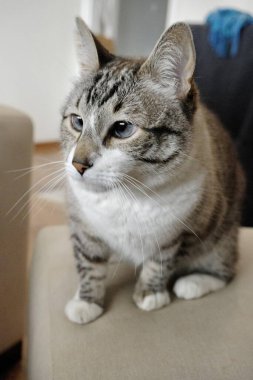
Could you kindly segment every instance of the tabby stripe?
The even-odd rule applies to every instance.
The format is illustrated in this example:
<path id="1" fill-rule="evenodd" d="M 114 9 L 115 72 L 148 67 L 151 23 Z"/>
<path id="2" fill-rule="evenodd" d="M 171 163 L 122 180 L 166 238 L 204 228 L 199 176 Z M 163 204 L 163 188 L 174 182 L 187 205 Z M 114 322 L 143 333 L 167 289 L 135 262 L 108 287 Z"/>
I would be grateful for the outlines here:
<path id="1" fill-rule="evenodd" d="M 162 246 L 161 245 L 161 250 L 164 251 L 168 250 L 176 246 L 177 245 L 178 245 L 182 238 L 180 234 L 179 236 L 175 238 L 167 244 L 166 244 Z"/>
<path id="2" fill-rule="evenodd" d="M 82 94 L 80 96 L 77 101 L 76 106 L 77 110 L 79 108 L 80 102 L 83 96 L 85 90 L 83 90 Z"/>
<path id="3" fill-rule="evenodd" d="M 151 282 L 152 280 L 149 282 L 147 284 L 149 290 L 155 292 L 160 292 L 164 290 L 164 282 L 160 277 L 160 283 L 153 283 Z"/>
<path id="4" fill-rule="evenodd" d="M 75 245 L 74 248 L 74 254 L 76 259 L 82 261 L 83 261 L 84 258 L 88 261 L 90 262 L 90 259 L 88 259 L 89 255 L 88 257 L 84 252 L 79 246 Z M 84 269 L 86 269 L 85 266 Z"/>
<path id="5" fill-rule="evenodd" d="M 136 158 L 137 160 L 145 162 L 152 164 L 165 164 L 172 160 L 173 159 L 177 156 L 178 156 L 179 152 L 176 152 L 172 154 L 172 155 L 165 159 L 154 159 L 142 157 Z"/>
<path id="6" fill-rule="evenodd" d="M 77 267 L 78 272 L 80 276 L 81 281 L 82 280 L 84 280 L 87 275 L 88 272 L 84 270 L 78 266 Z"/>
<path id="7" fill-rule="evenodd" d="M 80 219 L 78 219 L 75 215 L 71 214 L 70 217 L 70 219 L 71 221 L 76 223 L 78 224 L 82 223 L 80 221 Z M 73 235 L 75 235 L 74 233 Z"/>
<path id="8" fill-rule="evenodd" d="M 121 101 L 117 103 L 114 108 L 113 112 L 116 112 L 120 110 L 122 106 L 122 101 Z"/>
<path id="9" fill-rule="evenodd" d="M 87 105 L 89 103 L 92 91 L 96 85 L 103 76 L 103 74 L 101 73 L 97 73 L 97 74 L 94 79 L 93 83 L 89 90 L 86 101 Z M 76 106 L 78 109 L 81 100 L 85 91 L 86 91 L 85 87 L 82 93 L 77 102 Z"/>
<path id="10" fill-rule="evenodd" d="M 91 104 L 92 106 L 95 102 L 95 99 L 96 101 L 98 95 L 97 95 L 100 89 L 104 86 L 106 82 L 109 82 L 109 78 L 111 74 L 109 71 L 107 72 L 106 72 L 95 86 L 93 86 L 91 98 Z"/>
<path id="11" fill-rule="evenodd" d="M 173 129 L 169 127 L 163 126 L 159 127 L 145 128 L 143 128 L 145 131 L 153 133 L 153 134 L 158 136 L 171 134 L 179 136 L 181 136 L 183 132 L 178 130 Z"/>
<path id="12" fill-rule="evenodd" d="M 107 261 L 103 258 L 98 256 L 95 256 L 91 257 L 81 250 L 80 247 L 74 245 L 75 257 L 80 260 L 80 257 L 85 258 L 88 262 L 93 263 L 103 263 Z M 79 255 L 77 254 L 80 254 L 80 256 Z M 86 269 L 85 267 L 84 269 Z"/>
<path id="13" fill-rule="evenodd" d="M 80 238 L 77 234 L 73 233 L 72 235 L 71 233 L 71 239 L 72 239 L 74 244 L 77 243 L 78 243 L 79 246 L 84 250 L 85 250 L 85 246 L 83 242 L 82 242 Z M 86 237 L 89 241 L 93 243 L 97 243 L 97 239 L 93 237 L 90 234 L 89 236 L 87 235 Z"/>
<path id="14" fill-rule="evenodd" d="M 85 270 L 86 272 L 90 272 L 94 270 L 94 268 L 93 267 L 85 266 L 83 266 L 87 263 L 83 264 L 85 263 L 78 263 L 78 265 L 81 270 Z"/>
<path id="15" fill-rule="evenodd" d="M 92 91 L 100 80 L 103 78 L 104 74 L 101 72 L 99 73 L 95 76 L 95 77 L 92 85 L 89 90 L 87 97 L 86 103 L 88 104 L 90 102 Z"/>
<path id="16" fill-rule="evenodd" d="M 88 261 L 91 263 L 103 263 L 107 261 L 103 258 L 98 256 L 95 256 L 91 257 L 83 252 L 82 253 L 83 257 Z"/>
<path id="17" fill-rule="evenodd" d="M 90 281 L 94 280 L 99 281 L 105 280 L 106 276 L 105 275 L 103 276 L 95 276 L 91 275 L 89 278 Z"/>
<path id="18" fill-rule="evenodd" d="M 81 241 L 78 235 L 77 234 L 73 234 L 72 233 L 71 238 L 74 244 L 80 246 L 78 247 L 84 251 L 85 250 L 85 246 L 84 245 Z"/>
<path id="19" fill-rule="evenodd" d="M 84 296 L 88 294 L 90 294 L 95 290 L 91 288 L 87 288 L 85 289 L 81 289 L 79 292 L 80 297 L 83 298 L 82 296 Z"/>
<path id="20" fill-rule="evenodd" d="M 83 297 L 81 293 L 79 293 L 79 295 L 81 299 L 91 303 L 96 299 L 94 297 L 85 295 Z M 96 303 L 98 304 L 97 300 Z"/>
<path id="21" fill-rule="evenodd" d="M 116 93 L 118 88 L 121 83 L 120 81 L 117 81 L 111 88 L 108 93 L 105 94 L 100 101 L 98 105 L 101 106 L 106 102 Z"/>
<path id="22" fill-rule="evenodd" d="M 94 270 L 94 268 L 86 267 L 80 262 L 82 261 L 78 261 L 78 263 L 76 265 L 77 270 L 80 275 L 81 273 L 81 278 L 84 279 L 88 273 L 89 272 Z"/>

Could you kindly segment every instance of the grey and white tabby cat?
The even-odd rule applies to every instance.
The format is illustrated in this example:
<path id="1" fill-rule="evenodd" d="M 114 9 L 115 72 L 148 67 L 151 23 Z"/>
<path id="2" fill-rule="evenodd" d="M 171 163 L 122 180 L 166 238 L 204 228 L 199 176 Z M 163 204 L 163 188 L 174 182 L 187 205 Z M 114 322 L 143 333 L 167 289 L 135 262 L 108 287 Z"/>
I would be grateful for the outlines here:
<path id="1" fill-rule="evenodd" d="M 163 34 L 147 59 L 125 59 L 110 54 L 91 34 L 81 19 L 77 19 L 79 57 L 81 68 L 81 74 L 64 106 L 61 133 L 63 149 L 66 161 L 71 235 L 80 281 L 80 285 L 74 298 L 68 302 L 65 311 L 70 320 L 77 323 L 88 323 L 103 314 L 107 260 L 113 252 L 141 267 L 133 298 L 139 308 L 147 311 L 163 307 L 171 303 L 167 284 L 174 279 L 173 291 L 178 298 L 193 299 L 224 287 L 234 277 L 237 258 L 237 237 L 244 183 L 242 172 L 229 137 L 216 118 L 200 102 L 193 78 L 195 63 L 195 52 L 191 32 L 187 25 L 180 23 L 171 27 Z"/>

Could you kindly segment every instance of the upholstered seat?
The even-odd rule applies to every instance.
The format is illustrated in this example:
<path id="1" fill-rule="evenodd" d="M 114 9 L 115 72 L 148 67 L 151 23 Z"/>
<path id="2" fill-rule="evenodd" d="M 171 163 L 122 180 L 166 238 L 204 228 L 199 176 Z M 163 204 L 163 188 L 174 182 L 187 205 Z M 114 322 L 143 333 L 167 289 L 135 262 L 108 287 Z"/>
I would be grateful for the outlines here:
<path id="1" fill-rule="evenodd" d="M 94 322 L 87 325 L 77 325 L 68 321 L 64 314 L 64 307 L 66 303 L 75 292 L 78 280 L 75 272 L 73 256 L 67 226 L 45 228 L 39 235 L 33 261 L 30 286 L 29 335 L 29 380 L 93 380 L 134 379 L 205 380 L 251 380 L 253 376 L 253 229 L 242 229 L 240 236 L 240 250 L 241 256 L 237 277 L 225 289 L 197 300 L 189 301 L 174 300 L 169 306 L 159 311 L 147 312 L 138 310 L 132 300 L 135 275 L 135 269 L 125 264 L 110 264 L 105 314 Z"/>
<path id="2" fill-rule="evenodd" d="M 23 169 L 31 166 L 33 145 L 32 144 L 33 126 L 30 117 L 22 112 L 8 106 L 0 105 L 0 371 L 8 367 L 21 356 L 21 349 L 24 331 L 25 291 L 27 259 L 28 241 L 28 235 L 29 219 L 24 217 L 28 212 L 28 190 L 30 187 L 30 174 L 21 175 Z"/>

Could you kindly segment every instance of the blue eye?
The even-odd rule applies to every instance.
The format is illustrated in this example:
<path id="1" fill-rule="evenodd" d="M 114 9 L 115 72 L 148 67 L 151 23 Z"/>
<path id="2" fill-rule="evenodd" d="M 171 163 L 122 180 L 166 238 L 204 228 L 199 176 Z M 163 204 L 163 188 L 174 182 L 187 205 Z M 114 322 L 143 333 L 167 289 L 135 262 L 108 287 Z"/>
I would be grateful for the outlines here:
<path id="1" fill-rule="evenodd" d="M 75 114 L 71 114 L 71 125 L 77 132 L 81 132 L 83 128 L 83 119 L 79 116 Z"/>
<path id="2" fill-rule="evenodd" d="M 111 129 L 111 136 L 121 139 L 127 138 L 134 134 L 137 128 L 131 123 L 127 121 L 118 121 L 114 123 Z"/>

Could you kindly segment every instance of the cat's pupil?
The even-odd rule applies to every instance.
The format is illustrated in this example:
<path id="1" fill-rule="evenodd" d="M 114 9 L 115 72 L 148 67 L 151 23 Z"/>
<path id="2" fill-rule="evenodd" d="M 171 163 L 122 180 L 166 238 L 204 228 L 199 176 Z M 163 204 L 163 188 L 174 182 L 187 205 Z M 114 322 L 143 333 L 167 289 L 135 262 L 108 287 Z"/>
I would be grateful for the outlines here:
<path id="1" fill-rule="evenodd" d="M 134 125 L 132 123 L 125 121 L 118 121 L 116 122 L 115 122 L 112 128 L 112 136 L 116 137 L 117 138 L 125 138 L 129 137 L 134 133 L 135 129 Z"/>
<path id="2" fill-rule="evenodd" d="M 74 129 L 79 132 L 81 132 L 83 128 L 83 121 L 81 117 L 75 114 L 72 114 L 71 117 L 71 124 Z"/>

